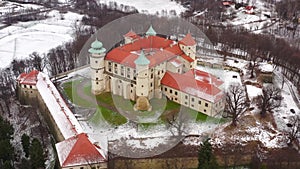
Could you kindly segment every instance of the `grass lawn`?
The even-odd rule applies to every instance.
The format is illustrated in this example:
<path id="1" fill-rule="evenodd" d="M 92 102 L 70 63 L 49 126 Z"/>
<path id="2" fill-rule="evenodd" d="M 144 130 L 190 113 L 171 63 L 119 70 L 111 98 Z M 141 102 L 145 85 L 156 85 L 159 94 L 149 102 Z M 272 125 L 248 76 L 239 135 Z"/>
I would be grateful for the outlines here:
<path id="1" fill-rule="evenodd" d="M 82 107 L 95 107 L 96 105 L 80 97 L 76 91 L 74 87 L 74 86 L 78 85 L 81 81 L 82 80 L 73 80 L 75 81 L 71 81 L 63 83 L 62 86 L 65 92 L 65 93 L 71 102 Z"/>
<path id="2" fill-rule="evenodd" d="M 127 121 L 127 119 L 117 112 L 115 112 L 111 110 L 107 109 L 103 107 L 99 107 L 99 109 L 101 112 L 104 119 L 111 124 L 118 126 L 119 125 L 125 124 Z"/>

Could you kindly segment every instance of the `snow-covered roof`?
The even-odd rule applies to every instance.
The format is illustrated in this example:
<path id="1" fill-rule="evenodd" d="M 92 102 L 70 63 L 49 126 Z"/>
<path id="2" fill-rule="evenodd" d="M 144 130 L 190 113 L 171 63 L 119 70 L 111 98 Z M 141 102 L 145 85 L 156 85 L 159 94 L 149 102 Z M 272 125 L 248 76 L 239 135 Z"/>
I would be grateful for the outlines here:
<path id="1" fill-rule="evenodd" d="M 183 64 L 179 59 L 175 58 L 174 58 L 170 60 L 170 62 L 173 66 L 178 67 L 182 65 Z"/>
<path id="2" fill-rule="evenodd" d="M 273 65 L 265 62 L 263 62 L 259 64 L 259 68 L 261 72 L 266 73 L 272 73 L 274 70 Z"/>
<path id="3" fill-rule="evenodd" d="M 104 162 L 106 161 L 106 159 L 100 148 L 93 144 L 89 138 L 86 133 L 82 133 L 56 144 L 56 147 L 59 160 L 61 168 L 62 167 L 70 167 L 74 166 L 92 164 Z"/>
<path id="4" fill-rule="evenodd" d="M 83 130 L 81 126 L 76 118 L 65 102 L 56 88 L 47 75 L 41 72 L 40 72 L 37 77 L 37 83 L 36 85 L 37 89 L 41 96 L 49 111 L 58 128 L 65 139 L 72 137 L 78 134 L 83 132 Z"/>

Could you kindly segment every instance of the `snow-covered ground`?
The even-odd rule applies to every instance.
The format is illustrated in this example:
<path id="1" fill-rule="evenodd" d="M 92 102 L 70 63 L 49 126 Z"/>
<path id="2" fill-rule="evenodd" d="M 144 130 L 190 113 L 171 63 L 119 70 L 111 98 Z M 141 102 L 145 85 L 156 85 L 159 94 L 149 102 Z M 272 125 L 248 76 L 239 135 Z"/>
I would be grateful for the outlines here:
<path id="1" fill-rule="evenodd" d="M 262 31 L 260 29 L 264 28 L 266 25 L 270 25 L 273 22 L 271 18 L 275 15 L 274 11 L 274 7 L 270 7 L 265 1 L 259 0 L 250 0 L 248 5 L 256 7 L 252 10 L 251 10 L 247 11 L 244 7 L 237 9 L 236 10 L 234 4 L 227 8 L 226 14 L 230 15 L 234 13 L 235 17 L 234 19 L 225 21 L 224 23 L 225 25 L 227 24 L 243 26 L 246 29 L 254 31 L 258 33 Z M 250 11 L 254 13 L 253 14 L 249 14 Z"/>
<path id="2" fill-rule="evenodd" d="M 261 95 L 262 93 L 262 89 L 258 87 L 251 85 L 246 85 L 247 91 L 248 96 L 251 101 L 253 101 L 251 100 L 257 96 Z"/>
<path id="3" fill-rule="evenodd" d="M 286 79 L 281 92 L 283 98 L 280 109 L 274 112 L 274 116 L 277 126 L 279 130 L 288 130 L 287 123 L 289 123 L 291 117 L 296 115 L 300 115 L 300 111 L 293 99 L 290 89 L 291 85 L 295 92 L 296 91 L 294 88 L 294 87 L 291 82 Z M 275 83 L 279 86 L 277 87 L 281 87 L 282 81 L 282 74 L 276 70 L 275 73 Z M 290 111 L 292 109 L 296 110 L 295 111 L 295 114 Z M 298 98 L 299 100 L 299 95 Z"/>
<path id="4" fill-rule="evenodd" d="M 54 10 L 48 13 L 49 19 L 39 21 L 21 22 L 18 23 L 0 30 L 0 68 L 7 67 L 13 59 L 19 59 L 28 58 L 30 53 L 37 52 L 40 54 L 47 53 L 51 49 L 60 45 L 73 39 L 72 36 L 73 32 L 73 27 L 77 21 L 81 20 L 82 16 L 75 13 L 69 12 L 65 14 L 60 14 L 58 11 Z M 63 20 L 60 18 L 63 16 Z"/>
<path id="5" fill-rule="evenodd" d="M 205 66 L 199 66 L 198 64 L 197 69 L 210 73 L 214 75 L 218 78 L 220 78 L 223 82 L 224 80 L 224 84 L 222 85 L 225 90 L 232 84 L 235 83 L 242 84 L 240 74 L 238 72 L 226 70 L 214 68 L 209 67 Z"/>
<path id="6" fill-rule="evenodd" d="M 111 2 L 115 2 L 119 5 L 124 4 L 122 5 L 132 6 L 136 8 L 140 13 L 152 14 L 161 13 L 162 10 L 167 11 L 169 15 L 170 13 L 170 11 L 176 11 L 177 16 L 178 15 L 182 12 L 186 11 L 186 8 L 179 4 L 174 1 L 168 0 L 146 0 L 148 1 L 142 0 L 133 0 L 135 1 L 129 0 L 99 0 L 101 4 L 102 3 L 108 4 Z"/>

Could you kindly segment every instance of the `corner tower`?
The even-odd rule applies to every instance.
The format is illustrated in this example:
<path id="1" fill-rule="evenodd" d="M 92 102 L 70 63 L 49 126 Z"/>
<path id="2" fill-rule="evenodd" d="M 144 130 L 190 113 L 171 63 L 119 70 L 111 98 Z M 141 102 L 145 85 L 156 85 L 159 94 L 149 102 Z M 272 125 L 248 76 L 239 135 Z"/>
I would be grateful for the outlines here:
<path id="1" fill-rule="evenodd" d="M 89 52 L 89 56 L 91 72 L 91 89 L 92 93 L 96 95 L 99 94 L 104 91 L 106 87 L 105 85 L 104 66 L 105 66 L 104 62 L 104 58 L 106 53 L 106 49 L 104 48 L 102 43 L 97 39 L 91 44 L 91 48 L 87 51 Z"/>
<path id="2" fill-rule="evenodd" d="M 147 58 L 142 50 L 139 56 L 134 62 L 136 66 L 137 75 L 136 82 L 136 92 L 137 98 L 135 108 L 137 110 L 150 110 L 151 108 L 151 104 L 150 106 L 148 98 L 149 94 L 149 66 L 150 62 Z"/>

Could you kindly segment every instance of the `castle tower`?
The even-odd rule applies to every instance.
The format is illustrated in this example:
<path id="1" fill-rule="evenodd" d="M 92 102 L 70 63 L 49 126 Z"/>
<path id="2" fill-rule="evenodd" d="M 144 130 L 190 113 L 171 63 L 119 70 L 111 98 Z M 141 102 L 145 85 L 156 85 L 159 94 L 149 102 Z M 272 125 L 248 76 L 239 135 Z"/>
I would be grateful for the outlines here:
<path id="1" fill-rule="evenodd" d="M 135 108 L 137 110 L 150 110 L 151 108 L 151 104 L 150 106 L 148 98 L 149 92 L 149 66 L 150 62 L 146 57 L 143 51 L 144 50 L 142 50 L 139 56 L 134 62 L 136 66 L 137 77 L 136 80 L 136 92 L 137 98 Z"/>
<path id="2" fill-rule="evenodd" d="M 92 93 L 96 95 L 99 94 L 105 90 L 105 81 L 106 79 L 104 73 L 104 69 L 105 63 L 104 65 L 104 60 L 106 49 L 104 48 L 102 43 L 97 39 L 91 44 L 91 48 L 88 50 L 89 54 L 90 63 L 91 73 L 91 84 L 92 88 L 91 89 Z"/>
<path id="3" fill-rule="evenodd" d="M 195 68 L 196 64 L 196 48 L 197 44 L 196 42 L 190 33 L 188 33 L 183 39 L 179 41 L 179 45 L 181 50 L 188 56 L 194 60 L 192 63 L 192 67 L 190 68 Z"/>

